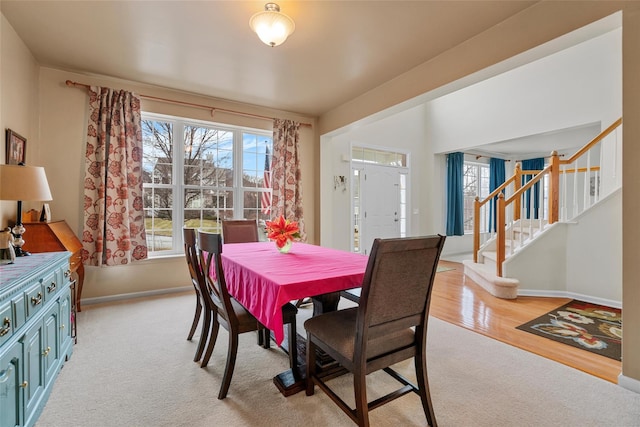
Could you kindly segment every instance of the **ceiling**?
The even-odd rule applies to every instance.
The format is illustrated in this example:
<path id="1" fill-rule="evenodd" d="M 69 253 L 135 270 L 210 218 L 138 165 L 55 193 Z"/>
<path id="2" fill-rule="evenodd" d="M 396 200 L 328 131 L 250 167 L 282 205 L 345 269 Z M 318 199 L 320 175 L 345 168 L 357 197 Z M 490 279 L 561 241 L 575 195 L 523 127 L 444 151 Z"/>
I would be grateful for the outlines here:
<path id="1" fill-rule="evenodd" d="M 272 48 L 262 43 L 248 25 L 249 17 L 264 9 L 265 1 L 61 1 L 1 0 L 0 10 L 41 65 L 77 72 L 103 75 L 312 116 L 318 116 L 384 83 L 495 25 L 532 5 L 535 1 L 279 1 L 281 11 L 292 17 L 296 24 L 296 30 L 283 45 Z"/>

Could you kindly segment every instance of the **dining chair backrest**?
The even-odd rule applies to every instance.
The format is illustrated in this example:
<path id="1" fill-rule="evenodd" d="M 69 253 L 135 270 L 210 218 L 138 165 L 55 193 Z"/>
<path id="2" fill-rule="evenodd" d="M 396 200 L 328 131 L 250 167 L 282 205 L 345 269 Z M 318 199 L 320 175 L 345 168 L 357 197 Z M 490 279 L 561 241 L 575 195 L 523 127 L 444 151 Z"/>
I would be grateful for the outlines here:
<path id="1" fill-rule="evenodd" d="M 222 235 L 225 244 L 230 243 L 236 243 L 259 242 L 259 237 L 257 223 L 255 220 L 222 220 Z"/>
<path id="2" fill-rule="evenodd" d="M 222 236 L 219 234 L 199 231 L 198 236 L 198 245 L 200 261 L 205 279 L 208 292 L 211 297 L 211 301 L 216 307 L 221 316 L 231 324 L 237 324 L 237 320 L 233 309 L 230 296 L 228 292 L 222 264 Z"/>
<path id="3" fill-rule="evenodd" d="M 386 239 L 375 239 L 371 251 L 363 282 L 358 310 L 357 336 L 362 338 L 356 345 L 355 354 L 365 358 L 365 352 L 359 352 L 366 344 L 366 340 L 374 340 L 378 337 L 411 327 L 419 327 L 415 332 L 426 333 L 431 293 L 441 251 L 445 240 L 445 236 L 429 236 L 425 237 Z"/>
<path id="4" fill-rule="evenodd" d="M 202 273 L 198 257 L 196 238 L 196 229 L 190 228 L 183 228 L 184 251 L 192 282 L 197 291 L 199 292 L 198 282 Z"/>

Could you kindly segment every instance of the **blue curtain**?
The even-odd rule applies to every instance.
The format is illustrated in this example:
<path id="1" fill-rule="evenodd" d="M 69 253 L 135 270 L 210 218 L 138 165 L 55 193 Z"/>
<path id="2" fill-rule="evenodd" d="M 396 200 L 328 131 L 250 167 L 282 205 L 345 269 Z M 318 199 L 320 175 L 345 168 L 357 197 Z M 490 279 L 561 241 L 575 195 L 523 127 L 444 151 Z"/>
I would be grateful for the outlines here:
<path id="1" fill-rule="evenodd" d="M 447 154 L 447 212 L 446 235 L 451 236 L 460 235 L 464 235 L 464 211 L 463 188 L 463 178 L 464 154 L 460 152 Z"/>
<path id="2" fill-rule="evenodd" d="M 524 203 L 526 214 L 526 218 L 530 220 L 531 214 L 531 200 L 533 200 L 534 219 L 538 219 L 538 217 L 540 182 L 533 185 L 533 193 L 531 193 L 531 189 L 525 192 L 525 203 Z M 544 158 L 534 158 L 536 159 L 522 160 L 522 170 L 532 170 L 541 171 L 545 167 Z M 533 179 L 534 175 L 522 175 L 522 186 L 532 179 Z"/>
<path id="3" fill-rule="evenodd" d="M 492 192 L 505 182 L 505 161 L 502 159 L 494 158 L 490 158 L 489 167 L 490 180 L 489 187 L 490 192 Z M 497 217 L 497 209 L 496 211 L 498 197 L 497 196 L 489 202 L 489 231 L 494 232 L 496 231 Z M 504 195 L 504 190 L 502 192 Z"/>

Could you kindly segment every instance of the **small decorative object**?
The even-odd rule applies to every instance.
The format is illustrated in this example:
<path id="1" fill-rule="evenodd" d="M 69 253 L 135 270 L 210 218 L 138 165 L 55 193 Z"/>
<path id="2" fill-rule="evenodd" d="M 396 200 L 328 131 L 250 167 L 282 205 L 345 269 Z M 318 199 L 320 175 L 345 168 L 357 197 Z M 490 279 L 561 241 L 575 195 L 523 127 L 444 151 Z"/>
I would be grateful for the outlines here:
<path id="1" fill-rule="evenodd" d="M 13 246 L 14 239 L 10 228 L 8 227 L 0 232 L 0 265 L 7 264 L 12 264 L 15 260 L 15 252 Z"/>
<path id="2" fill-rule="evenodd" d="M 23 137 L 14 132 L 10 129 L 6 129 L 6 164 L 12 164 L 16 165 L 25 163 L 26 157 L 26 138 Z"/>
<path id="3" fill-rule="evenodd" d="M 298 222 L 285 219 L 284 216 L 280 216 L 272 221 L 266 221 L 267 237 L 271 240 L 275 241 L 277 249 L 283 253 L 288 253 L 292 245 L 294 239 L 300 237 Z"/>
<path id="4" fill-rule="evenodd" d="M 32 209 L 26 212 L 23 212 L 22 217 L 22 221 L 23 223 L 28 222 L 37 222 L 39 219 L 40 215 L 39 211 L 35 209 Z"/>
<path id="5" fill-rule="evenodd" d="M 51 214 L 50 207 L 48 203 L 44 203 L 40 215 L 40 222 L 50 222 L 51 220 Z"/>

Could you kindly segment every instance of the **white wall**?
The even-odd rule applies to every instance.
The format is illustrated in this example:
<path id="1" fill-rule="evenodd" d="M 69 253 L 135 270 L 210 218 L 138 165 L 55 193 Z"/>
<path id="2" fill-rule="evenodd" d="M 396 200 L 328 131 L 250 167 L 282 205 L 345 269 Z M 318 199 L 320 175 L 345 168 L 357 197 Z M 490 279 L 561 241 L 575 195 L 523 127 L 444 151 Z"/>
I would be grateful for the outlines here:
<path id="1" fill-rule="evenodd" d="M 326 163 L 321 166 L 321 181 L 325 186 L 321 196 L 322 219 L 321 244 L 332 247 L 349 250 L 350 246 L 351 202 L 351 192 L 334 191 L 332 185 L 334 175 L 344 175 L 349 177 L 348 188 L 351 184 L 351 171 L 350 167 L 351 147 L 355 145 L 410 152 L 409 162 L 410 170 L 409 182 L 410 204 L 408 214 L 408 234 L 414 236 L 442 232 L 442 212 L 429 204 L 436 192 L 440 193 L 442 186 L 442 176 L 436 166 L 437 161 L 426 142 L 425 115 L 423 104 L 393 116 L 387 117 L 378 121 L 360 126 L 348 132 L 337 132 L 332 135 L 324 136 L 321 142 L 322 161 Z"/>
<path id="2" fill-rule="evenodd" d="M 576 225 L 568 225 L 567 234 L 566 259 L 567 263 L 566 287 L 567 291 L 575 295 L 585 295 L 602 300 L 604 304 L 615 302 L 620 305 L 622 301 L 622 192 L 619 190 L 575 219 Z"/>
<path id="3" fill-rule="evenodd" d="M 436 153 L 463 150 L 471 147 L 595 123 L 602 122 L 603 129 L 622 115 L 621 92 L 621 29 L 617 29 L 573 47 L 431 101 L 428 110 L 429 131 L 428 136 Z M 598 52 L 598 57 L 594 57 L 593 52 Z"/>

